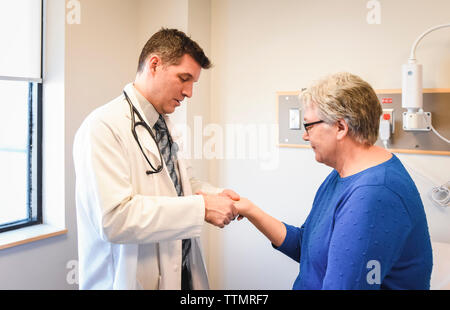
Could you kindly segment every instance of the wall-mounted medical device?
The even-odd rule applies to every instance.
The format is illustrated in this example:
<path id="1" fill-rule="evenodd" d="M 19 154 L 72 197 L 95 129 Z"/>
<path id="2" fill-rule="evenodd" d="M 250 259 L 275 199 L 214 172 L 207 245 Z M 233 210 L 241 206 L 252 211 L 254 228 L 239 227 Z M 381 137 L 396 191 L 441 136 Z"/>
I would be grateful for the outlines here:
<path id="1" fill-rule="evenodd" d="M 450 143 L 450 141 L 439 134 L 434 128 L 432 124 L 432 113 L 423 111 L 423 88 L 422 84 L 423 78 L 422 74 L 423 70 L 422 65 L 417 62 L 415 52 L 420 41 L 428 34 L 436 30 L 443 28 L 450 27 L 450 24 L 443 24 L 430 28 L 419 36 L 414 43 L 411 49 L 410 55 L 407 64 L 402 65 L 402 107 L 408 111 L 403 112 L 403 130 L 408 131 L 428 131 L 432 130 L 443 140 L 447 143 Z"/>

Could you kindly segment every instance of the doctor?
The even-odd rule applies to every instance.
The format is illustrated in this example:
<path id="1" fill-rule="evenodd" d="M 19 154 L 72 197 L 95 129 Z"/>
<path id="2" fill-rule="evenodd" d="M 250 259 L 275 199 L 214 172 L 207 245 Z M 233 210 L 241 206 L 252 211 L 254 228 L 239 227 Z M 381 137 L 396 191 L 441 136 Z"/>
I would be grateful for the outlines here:
<path id="1" fill-rule="evenodd" d="M 209 289 L 208 280 L 199 237 L 205 221 L 222 228 L 238 215 L 232 200 L 239 200 L 239 195 L 230 190 L 221 190 L 192 177 L 191 165 L 177 156 L 178 144 L 168 114 L 173 113 L 183 99 L 192 96 L 193 84 L 198 81 L 202 68 L 207 69 L 212 65 L 201 48 L 181 31 L 163 28 L 149 39 L 142 51 L 135 81 L 127 85 L 120 96 L 92 112 L 81 125 L 75 137 L 73 152 L 76 175 L 76 197 L 79 255 L 79 277 L 80 289 Z"/>

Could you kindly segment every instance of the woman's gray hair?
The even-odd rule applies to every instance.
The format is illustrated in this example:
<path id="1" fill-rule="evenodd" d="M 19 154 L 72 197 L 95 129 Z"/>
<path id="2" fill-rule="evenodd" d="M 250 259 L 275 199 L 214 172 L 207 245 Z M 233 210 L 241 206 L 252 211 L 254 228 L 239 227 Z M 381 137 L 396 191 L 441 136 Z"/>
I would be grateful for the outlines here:
<path id="1" fill-rule="evenodd" d="M 382 109 L 377 96 L 372 87 L 358 76 L 345 72 L 328 76 L 320 80 L 307 89 L 301 92 L 300 99 L 306 107 L 316 107 L 320 118 L 330 125 L 334 124 L 341 119 L 345 120 L 349 128 L 349 135 L 353 137 L 357 142 L 367 145 L 374 145 L 378 137 L 379 125 Z"/>

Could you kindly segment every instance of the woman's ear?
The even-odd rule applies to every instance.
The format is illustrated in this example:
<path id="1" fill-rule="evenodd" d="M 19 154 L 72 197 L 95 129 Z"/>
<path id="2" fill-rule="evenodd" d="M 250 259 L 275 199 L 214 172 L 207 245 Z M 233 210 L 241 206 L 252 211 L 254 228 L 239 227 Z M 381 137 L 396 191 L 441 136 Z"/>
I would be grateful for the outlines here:
<path id="1" fill-rule="evenodd" d="M 337 138 L 338 140 L 342 140 L 348 135 L 349 129 L 347 122 L 343 119 L 339 119 L 336 124 L 338 130 L 337 133 Z"/>

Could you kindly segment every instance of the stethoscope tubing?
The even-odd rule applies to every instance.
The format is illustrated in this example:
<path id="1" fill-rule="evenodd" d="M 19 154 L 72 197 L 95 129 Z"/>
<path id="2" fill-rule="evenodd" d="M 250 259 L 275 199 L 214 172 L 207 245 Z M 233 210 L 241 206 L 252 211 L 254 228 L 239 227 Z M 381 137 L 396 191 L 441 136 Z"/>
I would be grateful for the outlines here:
<path id="1" fill-rule="evenodd" d="M 130 107 L 131 121 L 131 131 L 133 136 L 137 143 L 140 150 L 147 162 L 153 170 L 146 170 L 146 174 L 148 175 L 161 172 L 163 169 L 164 162 L 162 156 L 160 149 L 156 140 L 156 138 L 151 129 L 148 125 L 143 119 L 140 114 L 134 106 L 131 101 L 124 89 L 123 93 Z M 152 165 L 150 161 L 146 155 L 139 141 L 135 128 L 137 126 L 142 126 L 148 131 L 155 143 L 157 147 L 159 154 L 161 164 L 156 168 Z M 136 113 L 140 121 L 136 123 L 135 118 Z"/>

